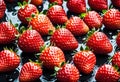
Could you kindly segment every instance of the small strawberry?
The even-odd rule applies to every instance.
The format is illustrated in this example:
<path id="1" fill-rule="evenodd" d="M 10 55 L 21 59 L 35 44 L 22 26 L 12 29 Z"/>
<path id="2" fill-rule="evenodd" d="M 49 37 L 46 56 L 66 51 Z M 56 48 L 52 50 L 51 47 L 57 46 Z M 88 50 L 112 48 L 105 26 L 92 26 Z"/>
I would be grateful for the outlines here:
<path id="1" fill-rule="evenodd" d="M 51 37 L 50 41 L 52 41 L 50 42 L 54 44 L 63 50 L 73 50 L 77 48 L 78 46 L 78 42 L 73 35 L 68 29 L 63 28 L 59 28 L 59 29 L 55 31 Z"/>
<path id="2" fill-rule="evenodd" d="M 103 19 L 103 23 L 107 29 L 114 30 L 120 29 L 120 11 L 116 9 L 111 9 L 109 10 L 104 14 Z"/>
<path id="3" fill-rule="evenodd" d="M 20 57 L 18 56 L 17 55 L 15 52 L 8 50 L 2 50 L 0 53 L 0 72 L 7 72 L 15 70 L 19 65 L 20 61 Z"/>
<path id="4" fill-rule="evenodd" d="M 49 69 L 54 69 L 55 66 L 60 67 L 61 63 L 66 61 L 65 60 L 65 59 L 63 51 L 59 48 L 57 47 L 51 46 L 49 47 L 44 49 L 40 55 L 39 59 L 41 59 L 39 60 L 43 62 L 43 66 Z"/>
<path id="5" fill-rule="evenodd" d="M 8 44 L 12 42 L 14 40 L 15 40 L 16 37 L 14 36 L 18 34 L 18 31 L 16 29 L 11 23 L 7 22 L 3 22 L 1 23 L 0 24 L 0 44 Z"/>
<path id="6" fill-rule="evenodd" d="M 58 5 L 53 5 L 55 6 L 50 7 L 47 12 L 47 15 L 53 24 L 64 24 L 68 19 L 65 12 L 62 7 Z"/>
<path id="7" fill-rule="evenodd" d="M 112 63 L 115 67 L 116 64 L 120 69 L 120 52 L 116 52 L 112 58 Z"/>
<path id="8" fill-rule="evenodd" d="M 77 68 L 73 65 L 71 64 L 65 64 L 65 65 L 61 67 L 59 71 L 57 72 L 57 76 L 56 76 L 58 81 L 61 82 L 77 82 L 79 79 L 79 72 Z"/>
<path id="9" fill-rule="evenodd" d="M 51 3 L 55 3 L 54 2 L 58 4 L 56 5 L 62 5 L 63 4 L 63 0 L 47 0 Z"/>
<path id="10" fill-rule="evenodd" d="M 119 72 L 117 72 L 117 71 L 114 67 L 110 65 L 105 64 L 99 68 L 95 77 L 98 82 L 118 82 L 118 81 L 120 77 Z"/>
<path id="11" fill-rule="evenodd" d="M 53 25 L 47 16 L 43 14 L 38 14 L 40 15 L 36 15 L 29 23 L 29 26 L 33 26 L 31 27 L 36 30 L 42 35 L 48 35 L 50 30 L 52 30 L 54 33 L 55 29 Z"/>
<path id="12" fill-rule="evenodd" d="M 111 0 L 113 5 L 116 7 L 120 8 L 120 0 Z"/>
<path id="13" fill-rule="evenodd" d="M 74 16 L 70 18 L 66 23 L 66 28 L 72 32 L 72 34 L 74 34 L 76 36 L 84 35 L 85 34 L 89 31 L 89 27 L 85 24 L 83 20 L 76 16 Z"/>
<path id="14" fill-rule="evenodd" d="M 40 65 L 36 63 L 32 62 L 28 62 L 24 64 L 20 72 L 19 79 L 20 82 L 33 82 L 39 79 L 42 74 L 42 70 Z"/>
<path id="15" fill-rule="evenodd" d="M 118 33 L 116 40 L 117 45 L 120 49 L 120 33 Z"/>
<path id="16" fill-rule="evenodd" d="M 6 4 L 5 4 L 4 0 L 0 0 L 0 19 L 3 18 L 3 17 L 5 13 L 6 8 Z"/>
<path id="17" fill-rule="evenodd" d="M 32 53 L 40 52 L 40 47 L 44 45 L 44 42 L 40 34 L 35 30 L 28 30 L 26 31 L 19 37 L 18 44 L 20 48 L 23 52 L 34 52 Z"/>
<path id="18" fill-rule="evenodd" d="M 108 8 L 108 1 L 106 0 L 88 0 L 88 3 L 90 7 L 94 10 L 101 11 L 103 10 L 107 10 Z"/>
<path id="19" fill-rule="evenodd" d="M 86 1 L 84 0 L 68 0 L 67 2 L 67 6 L 69 10 L 70 11 L 76 13 L 82 13 L 86 12 Z"/>
<path id="20" fill-rule="evenodd" d="M 44 0 L 31 0 L 31 2 L 30 3 L 35 5 L 38 6 L 42 5 L 43 1 Z M 28 2 L 30 0 L 21 0 L 24 1 Z"/>

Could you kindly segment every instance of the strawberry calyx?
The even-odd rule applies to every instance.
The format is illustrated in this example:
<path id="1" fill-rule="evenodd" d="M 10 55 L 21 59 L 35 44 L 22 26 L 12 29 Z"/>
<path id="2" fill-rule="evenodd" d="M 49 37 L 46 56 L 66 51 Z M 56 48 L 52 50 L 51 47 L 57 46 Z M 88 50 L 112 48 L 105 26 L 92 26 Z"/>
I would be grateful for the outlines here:
<path id="1" fill-rule="evenodd" d="M 46 46 L 47 45 L 44 45 L 40 47 L 40 53 L 41 53 L 45 50 Z"/>
<path id="2" fill-rule="evenodd" d="M 81 46 L 80 49 L 80 51 L 89 51 L 91 49 L 87 46 L 83 46 L 85 47 Z"/>
<path id="3" fill-rule="evenodd" d="M 59 4 L 55 1 L 55 2 L 49 4 L 48 9 L 55 5 Z"/>
<path id="4" fill-rule="evenodd" d="M 22 2 L 24 3 L 19 2 L 17 3 L 20 8 L 24 9 L 25 5 L 29 4 L 25 1 Z"/>
<path id="5" fill-rule="evenodd" d="M 82 19 L 88 14 L 86 13 L 82 13 L 78 16 Z"/>
<path id="6" fill-rule="evenodd" d="M 29 61 L 30 62 L 37 64 L 42 67 L 43 62 L 39 61 L 40 60 L 32 61 L 30 58 Z"/>

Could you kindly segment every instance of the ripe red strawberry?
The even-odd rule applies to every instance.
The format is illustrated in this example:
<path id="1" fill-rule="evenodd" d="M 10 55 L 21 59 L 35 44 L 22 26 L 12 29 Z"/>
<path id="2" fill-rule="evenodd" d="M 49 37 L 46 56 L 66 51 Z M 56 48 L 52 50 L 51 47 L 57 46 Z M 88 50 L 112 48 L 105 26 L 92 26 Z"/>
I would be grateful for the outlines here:
<path id="1" fill-rule="evenodd" d="M 77 82 L 79 79 L 79 71 L 78 70 L 74 65 L 70 64 L 65 64 L 65 65 L 61 67 L 59 71 L 57 73 L 57 80 L 60 82 Z"/>
<path id="2" fill-rule="evenodd" d="M 23 52 L 31 52 L 35 53 L 40 52 L 40 47 L 44 45 L 44 42 L 40 34 L 35 30 L 28 30 L 26 31 L 19 37 L 18 44 L 20 48 Z"/>
<path id="3" fill-rule="evenodd" d="M 111 9 L 109 10 L 104 14 L 103 19 L 103 23 L 107 29 L 114 30 L 120 29 L 120 11 L 116 9 Z"/>
<path id="4" fill-rule="evenodd" d="M 120 8 L 120 0 L 111 0 L 113 5 L 116 7 Z"/>
<path id="5" fill-rule="evenodd" d="M 36 30 L 42 35 L 48 35 L 50 30 L 52 30 L 54 33 L 55 29 L 51 22 L 47 16 L 43 14 L 38 14 L 40 15 L 36 15 L 29 23 L 29 26 L 33 26 L 31 27 Z"/>
<path id="6" fill-rule="evenodd" d="M 72 32 L 72 34 L 74 34 L 76 36 L 84 35 L 85 34 L 89 31 L 89 27 L 85 24 L 83 20 L 82 20 L 78 17 L 76 16 L 74 16 L 70 18 L 66 23 L 66 28 Z"/>
<path id="7" fill-rule="evenodd" d="M 120 33 L 118 33 L 116 40 L 117 45 L 120 49 Z"/>
<path id="8" fill-rule="evenodd" d="M 118 82 L 118 81 L 120 77 L 119 72 L 117 72 L 117 71 L 113 66 L 105 64 L 106 65 L 104 65 L 99 68 L 95 77 L 98 82 Z"/>
<path id="9" fill-rule="evenodd" d="M 42 5 L 43 1 L 44 0 L 31 0 L 31 2 L 30 3 L 35 5 L 38 6 Z M 21 0 L 24 1 L 28 2 L 30 0 Z"/>
<path id="10" fill-rule="evenodd" d="M 23 6 L 18 10 L 18 17 L 23 24 L 28 24 L 27 18 L 29 18 L 33 15 L 31 14 L 35 14 L 39 11 L 38 10 L 35 5 L 31 4 L 27 4 Z"/>
<path id="11" fill-rule="evenodd" d="M 20 57 L 18 56 L 17 55 L 15 52 L 8 50 L 2 50 L 0 53 L 0 72 L 7 72 L 15 70 L 19 65 L 20 61 Z"/>
<path id="12" fill-rule="evenodd" d="M 87 46 L 92 49 L 94 53 L 99 54 L 106 54 L 110 53 L 113 49 L 112 45 L 109 40 L 107 36 L 102 32 L 94 32 L 90 37 L 89 35 L 87 42 Z"/>
<path id="13" fill-rule="evenodd" d="M 73 61 L 75 65 L 78 69 L 79 71 L 85 74 L 90 74 L 93 70 L 96 63 L 96 58 L 93 52 L 88 50 L 83 50 L 85 51 L 80 51 L 75 54 L 73 60 Z"/>
<path id="14" fill-rule="evenodd" d="M 65 12 L 62 7 L 58 5 L 53 5 L 55 6 L 50 7 L 47 12 L 47 15 L 53 24 L 64 24 L 68 19 Z"/>
<path id="15" fill-rule="evenodd" d="M 56 5 L 62 5 L 63 4 L 63 0 L 47 0 L 51 3 L 55 3 L 54 2 L 58 4 Z"/>
<path id="16" fill-rule="evenodd" d="M 4 0 L 0 0 L 0 19 L 3 18 L 3 17 L 5 13 L 6 8 L 6 4 L 5 4 Z"/>
<path id="17" fill-rule="evenodd" d="M 77 48 L 78 47 L 78 43 L 74 36 L 73 35 L 69 30 L 64 28 L 59 28 L 61 29 L 56 30 L 52 36 L 51 37 L 51 41 L 50 39 L 51 43 L 53 43 L 54 44 L 63 50 L 73 50 Z"/>
<path id="18" fill-rule="evenodd" d="M 117 65 L 120 69 L 120 52 L 118 52 L 120 51 L 116 52 L 112 58 L 112 64 L 115 65 Z"/>
<path id="19" fill-rule="evenodd" d="M 7 22 L 3 22 L 1 23 L 0 24 L 0 44 L 8 44 L 12 42 L 14 39 L 15 41 L 15 35 L 17 35 L 18 31 L 16 29 L 11 23 Z"/>
<path id="20" fill-rule="evenodd" d="M 93 11 L 89 11 L 86 15 L 83 20 L 84 20 L 84 21 L 88 26 L 90 29 L 93 28 L 101 28 L 102 26 L 102 18 L 97 12 Z"/>
<path id="21" fill-rule="evenodd" d="M 69 10 L 70 11 L 76 13 L 82 13 L 86 12 L 86 1 L 84 0 L 68 0 L 67 2 L 67 6 Z"/>
<path id="22" fill-rule="evenodd" d="M 44 48 L 46 49 L 41 52 L 43 53 L 41 53 L 39 58 L 41 62 L 42 61 L 43 62 L 43 66 L 49 69 L 54 69 L 55 66 L 60 67 L 61 63 L 66 61 L 65 60 L 65 59 L 63 51 L 59 48 L 57 47 L 51 46 L 47 48 Z"/>
<path id="23" fill-rule="evenodd" d="M 105 10 L 109 9 L 108 8 L 108 4 L 107 0 L 88 0 L 88 3 L 90 7 L 94 10 L 100 11 Z"/>
<path id="24" fill-rule="evenodd" d="M 33 82 L 39 79 L 42 74 L 42 70 L 40 65 L 36 63 L 32 62 L 28 62 L 24 64 L 20 72 L 19 78 L 20 82 Z"/>

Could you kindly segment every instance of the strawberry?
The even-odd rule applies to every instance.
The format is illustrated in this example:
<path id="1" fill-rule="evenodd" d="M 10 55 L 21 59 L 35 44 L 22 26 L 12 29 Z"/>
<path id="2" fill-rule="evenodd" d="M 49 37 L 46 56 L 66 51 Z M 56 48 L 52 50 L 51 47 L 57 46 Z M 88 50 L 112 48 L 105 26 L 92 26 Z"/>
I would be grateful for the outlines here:
<path id="1" fill-rule="evenodd" d="M 89 31 L 89 27 L 85 24 L 83 20 L 82 20 L 78 17 L 76 16 L 74 16 L 70 18 L 66 23 L 66 28 L 72 32 L 72 34 L 74 34 L 76 36 L 84 35 L 85 34 Z"/>
<path id="2" fill-rule="evenodd" d="M 39 79 L 42 74 L 42 70 L 40 65 L 36 63 L 32 62 L 28 62 L 24 64 L 20 72 L 19 79 L 20 82 L 33 82 Z"/>
<path id="3" fill-rule="evenodd" d="M 40 52 L 40 47 L 44 45 L 44 42 L 40 34 L 35 30 L 28 30 L 26 31 L 19 37 L 18 44 L 20 48 L 23 52 L 34 52 L 32 53 Z"/>
<path id="4" fill-rule="evenodd" d="M 50 7 L 47 12 L 47 15 L 53 24 L 64 24 L 68 19 L 65 12 L 62 7 L 58 5 L 53 5 L 55 6 Z"/>
<path id="5" fill-rule="evenodd" d="M 6 4 L 5 4 L 4 0 L 0 0 L 0 19 L 3 18 L 3 17 L 5 13 L 6 8 Z"/>
<path id="6" fill-rule="evenodd" d="M 40 55 L 39 59 L 41 59 L 39 60 L 43 62 L 43 66 L 49 69 L 54 69 L 55 66 L 59 67 L 63 61 L 64 63 L 65 61 L 65 59 L 63 51 L 59 48 L 57 47 L 51 46 L 49 47 L 44 49 Z"/>
<path id="7" fill-rule="evenodd" d="M 118 52 L 120 51 L 116 52 L 112 58 L 112 64 L 115 65 L 117 65 L 120 69 L 120 52 Z"/>
<path id="8" fill-rule="evenodd" d="M 29 18 L 33 15 L 31 14 L 35 14 L 39 11 L 38 10 L 35 5 L 31 4 L 27 4 L 23 6 L 18 10 L 18 17 L 20 21 L 24 24 L 28 24 L 27 18 Z"/>
<path id="9" fill-rule="evenodd" d="M 47 0 L 51 3 L 55 3 L 54 2 L 58 4 L 56 5 L 62 5 L 63 4 L 63 0 Z"/>
<path id="10" fill-rule="evenodd" d="M 111 0 L 113 5 L 116 7 L 120 8 L 120 0 Z"/>
<path id="11" fill-rule="evenodd" d="M 30 3 L 35 5 L 38 6 L 42 5 L 43 1 L 44 0 L 31 0 L 31 2 Z M 28 2 L 30 0 L 21 0 L 24 1 Z"/>
<path id="12" fill-rule="evenodd" d="M 108 6 L 107 2 L 109 1 L 105 0 L 88 0 L 88 3 L 90 7 L 94 10 L 100 11 L 105 10 L 109 9 L 108 8 Z"/>
<path id="13" fill-rule="evenodd" d="M 114 30 L 120 29 L 120 11 L 116 9 L 111 9 L 109 10 L 104 14 L 103 19 L 103 23 L 107 29 Z"/>
<path id="14" fill-rule="evenodd" d="M 86 1 L 84 0 L 68 0 L 67 2 L 67 6 L 69 10 L 70 11 L 75 13 L 79 13 L 77 14 L 82 13 L 86 12 Z"/>
<path id="15" fill-rule="evenodd" d="M 15 70 L 19 65 L 20 61 L 20 57 L 18 56 L 17 55 L 15 52 L 11 51 L 6 49 L 7 50 L 2 50 L 0 53 L 0 72 L 7 72 Z"/>
<path id="16" fill-rule="evenodd" d="M 64 28 L 59 28 L 61 29 L 56 30 L 51 37 L 50 41 L 52 41 L 50 42 L 54 44 L 63 50 L 73 50 L 77 48 L 78 47 L 78 43 L 74 36 L 73 35 L 69 30 Z"/>
<path id="17" fill-rule="evenodd" d="M 7 22 L 3 22 L 1 23 L 0 24 L 0 44 L 8 44 L 12 42 L 14 40 L 15 40 L 16 37 L 14 36 L 18 34 L 18 31 L 16 29 L 11 23 Z"/>
<path id="18" fill-rule="evenodd" d="M 86 24 L 87 24 L 90 29 L 95 28 L 101 28 L 102 26 L 102 18 L 97 12 L 93 11 L 89 11 L 84 18 L 85 19 L 83 19 Z"/>
<path id="19" fill-rule="evenodd" d="M 78 69 L 79 71 L 85 74 L 90 74 L 93 70 L 96 63 L 96 58 L 93 52 L 88 50 L 82 50 L 84 51 L 80 51 L 75 54 L 73 58 L 73 61 L 75 65 Z"/>
<path id="20" fill-rule="evenodd" d="M 120 33 L 118 33 L 116 40 L 117 45 L 120 49 Z"/>
<path id="21" fill-rule="evenodd" d="M 49 30 L 50 32 L 52 30 L 54 33 L 55 29 L 53 25 L 47 16 L 43 14 L 38 14 L 40 15 L 36 15 L 29 23 L 29 26 L 33 26 L 31 27 L 36 30 L 42 35 L 48 35 L 49 34 Z"/>
<path id="22" fill-rule="evenodd" d="M 58 81 L 61 82 L 77 82 L 79 79 L 79 72 L 77 68 L 73 65 L 71 64 L 65 64 L 65 65 L 61 67 L 59 71 L 57 72 L 57 76 L 56 76 Z"/>
<path id="23" fill-rule="evenodd" d="M 90 37 L 89 35 L 86 45 L 93 50 L 94 53 L 99 54 L 106 54 L 110 53 L 113 49 L 112 45 L 109 40 L 107 36 L 102 32 L 96 32 L 98 31 L 95 32 L 92 34 L 91 35 Z"/>
<path id="24" fill-rule="evenodd" d="M 118 81 L 120 77 L 119 72 L 117 72 L 117 71 L 114 67 L 110 65 L 105 64 L 103 65 L 99 68 L 95 77 L 98 82 L 118 82 Z"/>

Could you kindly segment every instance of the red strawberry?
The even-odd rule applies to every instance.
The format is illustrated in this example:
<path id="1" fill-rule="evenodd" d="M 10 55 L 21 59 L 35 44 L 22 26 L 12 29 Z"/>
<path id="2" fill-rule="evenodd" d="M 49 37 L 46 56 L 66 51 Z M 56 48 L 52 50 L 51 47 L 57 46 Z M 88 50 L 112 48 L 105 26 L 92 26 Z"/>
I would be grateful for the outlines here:
<path id="1" fill-rule="evenodd" d="M 115 65 L 117 65 L 120 69 L 120 52 L 116 52 L 113 57 L 112 60 L 112 64 Z"/>
<path id="2" fill-rule="evenodd" d="M 35 5 L 31 4 L 27 4 L 23 6 L 18 10 L 18 17 L 23 24 L 28 24 L 27 18 L 29 18 L 33 15 L 31 14 L 34 14 L 38 12 L 38 10 Z"/>
<path id="3" fill-rule="evenodd" d="M 111 9 L 109 10 L 104 14 L 103 19 L 103 23 L 107 29 L 114 30 L 120 29 L 120 11 L 116 9 Z"/>
<path id="4" fill-rule="evenodd" d="M 0 72 L 7 72 L 15 70 L 19 65 L 20 61 L 20 57 L 18 56 L 17 55 L 15 52 L 8 50 L 2 50 L 0 53 Z"/>
<path id="5" fill-rule="evenodd" d="M 36 15 L 29 23 L 29 26 L 33 26 L 31 27 L 36 30 L 42 35 L 48 35 L 50 30 L 52 30 L 54 33 L 55 29 L 51 22 L 47 16 L 42 14 L 38 14 L 40 15 Z"/>
<path id="6" fill-rule="evenodd" d="M 51 41 L 50 39 L 51 43 L 53 43 L 54 44 L 63 50 L 73 50 L 77 48 L 78 47 L 78 43 L 74 36 L 73 35 L 69 30 L 64 28 L 59 28 L 61 29 L 56 30 L 52 36 L 51 37 Z"/>
<path id="7" fill-rule="evenodd" d="M 40 34 L 35 30 L 28 30 L 26 31 L 19 37 L 18 44 L 20 48 L 23 52 L 34 52 L 32 53 L 40 52 L 40 47 L 44 45 L 44 42 Z"/>
<path id="8" fill-rule="evenodd" d="M 6 8 L 6 4 L 5 4 L 4 0 L 0 0 L 0 19 L 3 18 L 3 17 L 5 13 Z"/>
<path id="9" fill-rule="evenodd" d="M 94 32 L 90 37 L 89 35 L 87 42 L 87 46 L 92 49 L 94 53 L 99 54 L 106 54 L 110 53 L 113 49 L 112 45 L 109 40 L 107 36 L 102 32 Z"/>
<path id="10" fill-rule="evenodd" d="M 79 79 L 79 71 L 78 70 L 74 65 L 70 64 L 65 64 L 65 65 L 61 67 L 57 74 L 57 80 L 60 82 L 77 82 Z"/>
<path id="11" fill-rule="evenodd" d="M 105 10 L 109 9 L 108 8 L 108 3 L 107 2 L 109 1 L 105 0 L 88 0 L 88 3 L 90 7 L 94 10 L 100 11 Z"/>
<path id="12" fill-rule="evenodd" d="M 41 53 L 39 58 L 41 62 L 42 61 L 43 62 L 43 66 L 49 69 L 54 69 L 55 66 L 59 67 L 63 61 L 64 63 L 65 61 L 65 59 L 63 51 L 59 48 L 57 47 L 51 46 L 47 48 L 45 48 L 45 51 L 44 49 L 42 53 Z"/>
<path id="13" fill-rule="evenodd" d="M 120 8 L 120 0 L 111 0 L 113 5 L 116 7 Z"/>
<path id="14" fill-rule="evenodd" d="M 0 24 L 0 44 L 8 44 L 12 42 L 14 39 L 15 41 L 15 35 L 17 35 L 18 31 L 16 29 L 11 23 L 7 22 L 3 22 L 1 23 Z"/>
<path id="15" fill-rule="evenodd" d="M 90 74 L 93 70 L 96 63 L 96 58 L 93 52 L 92 52 L 88 50 L 83 50 L 85 51 L 80 51 L 75 54 L 73 60 L 74 63 L 76 67 L 77 67 L 79 71 L 85 74 Z"/>
<path id="16" fill-rule="evenodd" d="M 86 12 L 86 1 L 84 0 L 68 0 L 67 2 L 67 6 L 69 10 L 70 11 L 76 13 L 82 13 Z"/>
<path id="17" fill-rule="evenodd" d="M 84 20 L 84 21 L 88 26 L 90 29 L 93 28 L 101 28 L 102 26 L 102 18 L 97 12 L 93 11 L 89 11 L 86 15 L 83 20 Z"/>
<path id="18" fill-rule="evenodd" d="M 47 0 L 51 3 L 52 3 L 56 2 L 58 6 L 59 5 L 62 5 L 63 4 L 63 0 Z"/>
<path id="19" fill-rule="evenodd" d="M 119 48 L 120 48 L 120 33 L 118 33 L 116 40 L 116 42 Z"/>
<path id="20" fill-rule="evenodd" d="M 42 5 L 43 1 L 44 0 L 31 0 L 31 2 L 30 3 L 35 5 L 38 6 Z M 21 0 L 24 1 L 28 2 L 30 0 Z"/>
<path id="21" fill-rule="evenodd" d="M 39 79 L 42 74 L 42 70 L 40 65 L 36 63 L 32 62 L 28 62 L 24 64 L 20 72 L 19 78 L 20 82 L 33 82 Z"/>
<path id="22" fill-rule="evenodd" d="M 105 64 L 106 65 L 104 65 L 99 68 L 95 77 L 98 82 L 118 82 L 118 81 L 120 77 L 119 72 L 117 72 L 117 71 L 113 66 Z"/>
<path id="23" fill-rule="evenodd" d="M 76 36 L 84 35 L 85 34 L 89 31 L 89 27 L 85 24 L 83 20 L 82 20 L 78 17 L 76 16 L 74 16 L 70 18 L 66 23 L 66 28 L 72 32 L 72 34 L 74 34 Z"/>
<path id="24" fill-rule="evenodd" d="M 62 7 L 58 5 L 53 5 L 55 6 L 50 7 L 47 12 L 47 15 L 53 24 L 64 24 L 68 19 L 65 12 Z"/>

